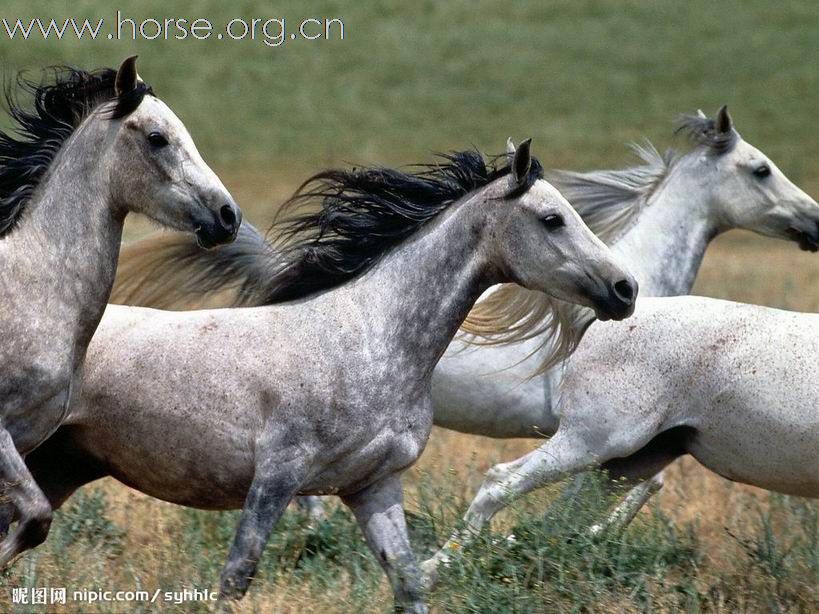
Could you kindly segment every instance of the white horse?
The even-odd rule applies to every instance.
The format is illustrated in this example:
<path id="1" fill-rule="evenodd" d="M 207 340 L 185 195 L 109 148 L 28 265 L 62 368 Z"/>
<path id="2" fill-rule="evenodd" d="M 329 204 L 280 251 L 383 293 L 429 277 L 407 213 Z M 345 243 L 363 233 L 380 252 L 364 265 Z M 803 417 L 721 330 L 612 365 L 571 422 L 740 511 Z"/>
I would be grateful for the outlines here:
<path id="1" fill-rule="evenodd" d="M 681 157 L 671 152 L 661 156 L 651 145 L 636 148 L 646 165 L 619 171 L 599 171 L 588 173 L 555 172 L 548 175 L 551 182 L 566 196 L 590 227 L 607 242 L 638 279 L 642 296 L 676 296 L 690 293 L 708 245 L 718 235 L 732 229 L 745 229 L 770 237 L 797 241 L 804 250 L 816 251 L 819 241 L 819 204 L 789 180 L 767 156 L 738 136 L 726 108 L 722 108 L 714 121 L 701 114 L 681 118 L 681 129 L 689 134 L 697 146 Z M 467 322 L 466 329 L 481 334 L 481 321 L 488 321 L 499 334 L 488 335 L 492 345 L 471 346 L 474 339 L 456 339 L 438 365 L 432 381 L 436 425 L 471 434 L 500 438 L 553 436 L 558 426 L 556 385 L 564 369 L 573 369 L 571 362 L 547 372 L 544 377 L 530 377 L 551 363 L 555 346 L 560 349 L 542 316 L 546 303 L 540 295 L 512 286 L 503 286 L 477 305 Z M 576 337 L 590 320 L 587 311 L 580 308 L 564 334 Z M 498 325 L 498 318 L 506 320 L 506 327 Z"/>
<path id="2" fill-rule="evenodd" d="M 557 433 L 541 447 L 515 461 L 493 466 L 466 514 L 466 529 L 448 541 L 424 566 L 430 581 L 435 579 L 437 565 L 457 552 L 494 514 L 515 499 L 546 484 L 594 467 L 604 467 L 613 478 L 639 482 L 650 478 L 680 456 L 688 454 L 724 478 L 787 494 L 819 499 L 819 360 L 819 315 L 797 313 L 700 297 L 642 298 L 634 316 L 624 325 L 597 323 L 589 329 L 564 379 Z M 628 521 L 622 513 L 619 522 Z"/>

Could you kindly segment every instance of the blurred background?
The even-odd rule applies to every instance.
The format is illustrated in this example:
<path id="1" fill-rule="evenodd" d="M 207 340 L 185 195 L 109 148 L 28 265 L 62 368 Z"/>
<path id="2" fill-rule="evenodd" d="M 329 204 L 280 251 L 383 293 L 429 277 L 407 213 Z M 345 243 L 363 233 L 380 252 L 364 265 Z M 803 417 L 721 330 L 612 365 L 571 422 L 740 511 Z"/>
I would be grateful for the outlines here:
<path id="1" fill-rule="evenodd" d="M 139 53 L 139 72 L 187 125 L 204 156 L 235 195 L 250 221 L 263 226 L 283 199 L 307 176 L 322 167 L 347 163 L 400 165 L 429 161 L 433 152 L 474 146 L 488 153 L 500 152 L 507 136 L 534 139 L 533 150 L 546 166 L 579 170 L 622 167 L 634 162 L 623 144 L 648 137 L 659 149 L 687 146 L 672 135 L 675 116 L 701 108 L 710 115 L 727 103 L 742 136 L 770 156 L 790 178 L 815 198 L 819 197 L 819 124 L 816 113 L 819 84 L 819 5 L 813 0 L 697 0 L 433 1 L 200 1 L 176 4 L 154 0 L 116 5 L 98 0 L 57 3 L 40 0 L 6 0 L 1 14 L 6 19 L 105 19 L 102 33 L 112 32 L 118 8 L 128 19 L 207 18 L 219 32 L 232 18 L 285 18 L 289 30 L 306 18 L 343 20 L 345 40 L 288 40 L 276 48 L 252 40 L 76 40 L 76 36 L 12 38 L 0 26 L 0 64 L 7 83 L 19 72 L 59 63 L 83 67 L 116 66 L 127 55 Z M 816 505 L 730 484 L 685 461 L 671 470 L 665 491 L 622 540 L 602 546 L 578 546 L 568 539 L 537 541 L 539 550 L 500 548 L 489 537 L 474 565 L 454 573 L 433 603 L 441 610 L 609 610 L 819 611 L 819 543 Z M 156 502 L 105 481 L 77 496 L 59 519 L 47 546 L 18 563 L 3 583 L 123 586 L 214 586 L 236 515 L 199 513 Z M 296 611 L 311 605 L 335 611 L 386 609 L 390 594 L 344 511 L 337 511 L 322 529 L 290 515 L 269 549 L 263 574 L 244 606 L 248 611 Z M 696 293 L 807 311 L 819 311 L 819 257 L 797 251 L 797 246 L 735 232 L 718 239 L 707 255 Z M 447 533 L 490 465 L 532 449 L 533 441 L 498 442 L 436 430 L 424 457 L 408 481 L 409 507 L 428 521 L 416 542 L 419 551 Z M 499 518 L 498 535 L 515 523 L 531 522 L 554 493 L 551 489 Z M 131 220 L 127 237 L 132 240 L 150 229 L 145 222 Z M 438 501 L 433 514 L 423 501 Z"/>

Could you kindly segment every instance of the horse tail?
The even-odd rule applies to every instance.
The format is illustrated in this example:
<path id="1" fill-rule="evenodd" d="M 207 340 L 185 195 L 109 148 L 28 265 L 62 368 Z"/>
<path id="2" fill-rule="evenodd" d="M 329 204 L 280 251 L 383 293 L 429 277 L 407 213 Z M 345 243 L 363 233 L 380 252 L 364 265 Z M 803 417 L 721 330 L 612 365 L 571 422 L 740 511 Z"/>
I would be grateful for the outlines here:
<path id="1" fill-rule="evenodd" d="M 111 303 L 177 310 L 255 305 L 261 304 L 264 285 L 281 265 L 278 253 L 252 225 L 246 222 L 241 227 L 235 242 L 208 250 L 200 248 L 195 238 L 190 233 L 162 232 L 124 245 L 121 251 L 117 275 L 110 299 Z"/>

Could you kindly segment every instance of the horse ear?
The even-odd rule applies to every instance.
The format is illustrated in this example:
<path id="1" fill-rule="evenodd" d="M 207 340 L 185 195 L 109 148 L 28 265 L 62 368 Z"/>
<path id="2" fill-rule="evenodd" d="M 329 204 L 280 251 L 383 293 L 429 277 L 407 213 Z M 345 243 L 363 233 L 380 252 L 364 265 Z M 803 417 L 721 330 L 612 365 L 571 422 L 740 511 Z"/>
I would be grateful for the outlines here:
<path id="1" fill-rule="evenodd" d="M 518 184 L 522 184 L 527 178 L 531 168 L 531 155 L 530 151 L 531 143 L 531 137 L 520 144 L 515 151 L 512 166 L 515 179 Z"/>
<path id="2" fill-rule="evenodd" d="M 506 153 L 510 160 L 513 159 L 516 151 L 516 148 L 513 141 L 511 137 L 508 137 L 506 144 Z"/>
<path id="3" fill-rule="evenodd" d="M 117 97 L 132 91 L 136 88 L 139 77 L 136 70 L 136 61 L 138 56 L 134 55 L 125 59 L 120 66 L 117 72 L 115 82 L 115 93 Z"/>
<path id="4" fill-rule="evenodd" d="M 707 118 L 706 114 L 701 110 L 703 109 L 697 109 L 697 116 L 701 119 L 707 119 Z"/>
<path id="5" fill-rule="evenodd" d="M 723 105 L 718 112 L 715 122 L 715 125 L 717 133 L 729 133 L 733 128 L 733 122 L 726 105 Z"/>

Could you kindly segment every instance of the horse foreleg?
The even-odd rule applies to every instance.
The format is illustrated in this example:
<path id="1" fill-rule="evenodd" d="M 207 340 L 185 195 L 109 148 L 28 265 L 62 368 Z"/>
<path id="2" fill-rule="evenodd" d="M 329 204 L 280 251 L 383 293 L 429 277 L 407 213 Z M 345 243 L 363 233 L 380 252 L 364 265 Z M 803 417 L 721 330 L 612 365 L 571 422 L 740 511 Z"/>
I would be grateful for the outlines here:
<path id="1" fill-rule="evenodd" d="M 679 426 L 655 435 L 643 448 L 624 457 L 610 459 L 601 466 L 609 476 L 605 486 L 609 492 L 618 491 L 624 484 L 633 486 L 620 504 L 610 513 L 604 521 L 597 523 L 590 528 L 590 532 L 594 537 L 610 530 L 621 531 L 627 527 L 639 511 L 663 485 L 663 470 L 672 462 L 686 452 L 688 441 L 694 432 L 689 426 Z M 576 475 L 572 482 L 550 508 L 572 504 L 586 486 L 587 474 Z"/>
<path id="2" fill-rule="evenodd" d="M 0 428 L 0 484 L 6 505 L 10 504 L 17 513 L 19 522 L 0 543 L 0 569 L 4 568 L 17 556 L 26 550 L 37 546 L 46 539 L 52 519 L 52 509 L 47 499 L 35 481 L 7 430 Z M 10 511 L 6 508 L 6 516 Z"/>
<path id="3" fill-rule="evenodd" d="M 261 555 L 272 530 L 281 517 L 288 504 L 298 491 L 304 476 L 304 464 L 299 461 L 283 461 L 279 455 L 270 455 L 259 462 L 247 496 L 237 531 L 226 563 L 220 575 L 220 600 L 229 599 L 240 599 L 244 596 L 256 571 Z"/>
<path id="4" fill-rule="evenodd" d="M 351 508 L 365 536 L 369 546 L 389 578 L 393 590 L 396 609 L 411 612 L 428 612 L 422 597 L 421 576 L 419 567 L 410 546 L 403 506 L 403 494 L 399 475 L 395 474 L 372 485 L 357 494 L 343 498 L 344 503 Z"/>
<path id="5" fill-rule="evenodd" d="M 536 450 L 510 463 L 496 465 L 487 472 L 487 476 L 464 518 L 466 528 L 452 536 L 434 556 L 422 564 L 425 585 L 431 587 L 437 581 L 437 566 L 448 560 L 452 553 L 467 545 L 482 528 L 495 514 L 513 501 L 539 487 L 585 470 L 594 464 L 594 458 L 582 440 L 558 431 L 557 435 Z"/>
<path id="6" fill-rule="evenodd" d="M 695 432 L 691 427 L 679 426 L 658 434 L 641 449 L 627 456 L 610 460 L 602 465 L 608 474 L 610 489 L 624 481 L 629 484 L 636 484 L 619 505 L 609 514 L 605 520 L 592 526 L 590 531 L 593 537 L 609 531 L 619 532 L 625 529 L 644 505 L 663 487 L 664 479 L 663 471 L 668 465 L 687 452 L 689 443 Z"/>

